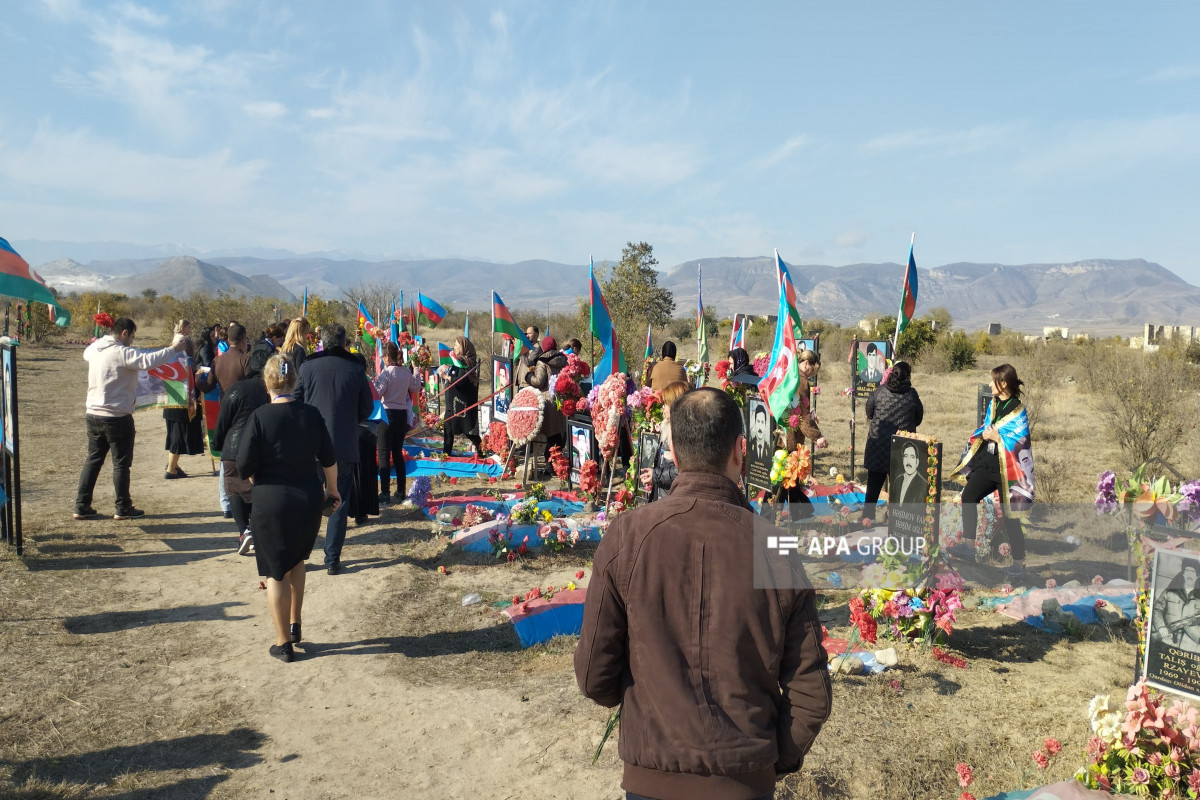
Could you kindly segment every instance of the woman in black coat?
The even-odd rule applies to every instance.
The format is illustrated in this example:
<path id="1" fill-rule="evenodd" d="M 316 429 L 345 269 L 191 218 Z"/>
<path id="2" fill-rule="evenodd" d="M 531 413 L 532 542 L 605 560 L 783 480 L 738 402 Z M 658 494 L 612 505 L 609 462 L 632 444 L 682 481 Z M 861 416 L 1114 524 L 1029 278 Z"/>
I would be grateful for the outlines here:
<path id="1" fill-rule="evenodd" d="M 468 338 L 459 335 L 454 342 L 452 364 L 439 366 L 439 371 L 444 385 L 449 386 L 445 391 L 447 416 L 443 425 L 444 435 L 444 455 L 452 455 L 455 435 L 463 435 L 473 444 L 477 455 L 482 455 L 482 445 L 478 424 L 479 366 L 475 347 Z"/>
<path id="2" fill-rule="evenodd" d="M 873 520 L 877 501 L 890 469 L 891 436 L 900 431 L 915 432 L 923 418 L 923 406 L 917 391 L 911 386 L 911 367 L 907 362 L 897 361 L 892 367 L 885 381 L 867 398 L 866 415 L 871 422 L 864 453 L 864 465 L 869 473 L 862 516 L 863 522 Z"/>

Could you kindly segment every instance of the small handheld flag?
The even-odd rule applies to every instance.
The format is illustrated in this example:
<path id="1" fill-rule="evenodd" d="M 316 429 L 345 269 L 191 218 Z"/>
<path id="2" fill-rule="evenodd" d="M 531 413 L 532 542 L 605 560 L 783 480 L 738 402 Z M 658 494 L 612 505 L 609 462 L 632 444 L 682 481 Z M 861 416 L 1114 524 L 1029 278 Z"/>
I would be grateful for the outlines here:
<path id="1" fill-rule="evenodd" d="M 400 316 L 397 312 L 395 298 L 393 297 L 391 306 L 390 327 L 390 340 L 395 343 L 399 341 L 400 325 Z"/>

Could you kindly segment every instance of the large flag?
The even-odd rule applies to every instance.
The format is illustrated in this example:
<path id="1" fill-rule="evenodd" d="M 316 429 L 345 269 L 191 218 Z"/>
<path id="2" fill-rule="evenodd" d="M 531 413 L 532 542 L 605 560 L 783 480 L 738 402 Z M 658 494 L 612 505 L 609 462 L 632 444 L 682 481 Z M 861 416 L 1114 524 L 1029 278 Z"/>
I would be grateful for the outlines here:
<path id="1" fill-rule="evenodd" d="M 893 341 L 893 350 L 898 343 L 898 336 L 905 330 L 912 319 L 915 312 L 918 287 L 918 276 L 912 247 L 915 243 L 915 231 L 910 242 L 910 250 L 899 311 L 897 317 L 897 325 Z"/>
<path id="2" fill-rule="evenodd" d="M 599 340 L 605 349 L 605 354 L 593 371 L 593 385 L 599 385 L 612 374 L 619 373 L 628 374 L 628 369 L 610 313 L 594 274 L 594 264 L 590 261 L 590 333 Z"/>
<path id="3" fill-rule="evenodd" d="M 644 359 L 648 360 L 653 357 L 653 353 L 651 333 L 651 325 L 648 323 L 645 353 Z"/>
<path id="4" fill-rule="evenodd" d="M 365 344 L 370 347 L 374 347 L 376 328 L 374 321 L 372 317 L 361 300 L 358 305 L 358 314 L 357 319 L 358 325 L 362 330 L 362 337 Z"/>
<path id="5" fill-rule="evenodd" d="M 803 334 L 802 320 L 797 305 L 797 293 L 786 265 L 780 257 L 776 248 L 775 255 L 777 270 L 777 281 L 781 296 L 786 303 L 789 318 L 795 328 L 794 335 L 797 339 L 802 338 Z"/>
<path id="6" fill-rule="evenodd" d="M 708 363 L 708 357 L 709 359 L 706 326 L 704 320 L 704 308 L 702 300 L 701 273 L 700 267 L 698 265 L 698 296 L 697 319 L 697 339 L 698 349 L 697 359 L 698 363 L 703 364 Z"/>
<path id="7" fill-rule="evenodd" d="M 493 316 L 493 331 L 516 341 L 517 347 L 514 353 L 514 357 L 519 354 L 522 346 L 530 350 L 534 349 L 534 345 L 514 320 L 508 308 L 498 294 L 493 290 L 492 302 Z"/>
<path id="8" fill-rule="evenodd" d="M 444 318 L 447 313 L 445 308 L 430 298 L 418 292 L 418 304 L 417 309 L 419 318 L 423 318 L 431 328 L 437 326 Z"/>
<path id="9" fill-rule="evenodd" d="M 7 240 L 0 238 L 0 294 L 35 302 L 45 303 L 53 310 L 55 324 L 60 327 L 67 327 L 70 323 L 70 313 L 62 308 L 44 281 L 12 247 Z"/>
<path id="10" fill-rule="evenodd" d="M 392 298 L 390 321 L 390 340 L 394 343 L 398 343 L 400 330 L 400 316 L 397 312 L 395 297 Z M 401 299 L 401 308 L 403 307 Z"/>
<path id="11" fill-rule="evenodd" d="M 150 408 L 187 408 L 194 384 L 190 361 L 186 355 L 180 354 L 176 360 L 164 365 L 139 373 L 135 397 L 135 410 Z"/>
<path id="12" fill-rule="evenodd" d="M 769 412 L 779 424 L 784 424 L 790 412 L 792 400 L 796 398 L 801 379 L 797 361 L 795 357 L 796 345 L 795 330 L 790 315 L 786 293 L 781 290 L 780 294 L 776 333 L 767 374 L 759 381 L 759 391 L 765 402 Z"/>

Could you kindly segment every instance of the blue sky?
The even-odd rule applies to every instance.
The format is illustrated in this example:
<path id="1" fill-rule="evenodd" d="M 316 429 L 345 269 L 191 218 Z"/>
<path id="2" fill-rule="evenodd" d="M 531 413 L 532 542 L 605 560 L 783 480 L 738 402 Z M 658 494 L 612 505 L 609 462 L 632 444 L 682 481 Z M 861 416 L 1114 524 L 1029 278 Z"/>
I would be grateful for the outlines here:
<path id="1" fill-rule="evenodd" d="M 626 240 L 650 241 L 664 266 L 699 257 L 768 255 L 775 246 L 789 262 L 836 264 L 903 260 L 913 230 L 922 267 L 961 261 L 1016 263 L 1144 256 L 1200 284 L 1196 189 L 1200 184 L 1200 3 L 725 3 L 239 2 L 192 0 L 158 4 L 46 0 L 6 5 L 0 24 L 0 72 L 8 77 L 0 112 L 0 234 L 11 240 L 120 241 L 217 249 L 265 247 L 296 251 L 341 250 L 400 257 L 543 258 L 575 264 L 617 256 Z"/>

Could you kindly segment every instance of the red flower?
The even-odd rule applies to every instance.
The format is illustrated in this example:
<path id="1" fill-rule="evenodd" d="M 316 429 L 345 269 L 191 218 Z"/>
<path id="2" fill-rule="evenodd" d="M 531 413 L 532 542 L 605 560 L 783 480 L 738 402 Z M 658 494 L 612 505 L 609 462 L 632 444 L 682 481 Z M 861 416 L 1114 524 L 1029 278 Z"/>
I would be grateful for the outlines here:
<path id="1" fill-rule="evenodd" d="M 975 796 L 968 791 L 964 791 L 959 796 L 958 800 L 976 800 Z"/>
<path id="2" fill-rule="evenodd" d="M 965 763 L 960 762 L 955 767 L 960 787 L 965 788 L 969 787 L 973 781 L 973 771 L 971 767 Z"/>
<path id="3" fill-rule="evenodd" d="M 450 477 L 448 482 L 452 485 L 456 485 L 457 483 L 457 478 L 455 477 Z"/>
<path id="4" fill-rule="evenodd" d="M 542 597 L 542 592 L 540 587 L 535 587 L 532 591 L 532 597 L 536 599 Z"/>
<path id="5" fill-rule="evenodd" d="M 520 604 L 522 601 L 520 596 L 518 595 L 514 595 L 512 602 L 513 606 Z"/>
<path id="6" fill-rule="evenodd" d="M 493 484 L 497 483 L 497 477 L 493 476 L 492 476 L 487 480 L 489 480 L 489 484 Z"/>
<path id="7" fill-rule="evenodd" d="M 1049 737 L 1044 740 L 1044 745 L 1047 752 L 1051 756 L 1056 755 L 1061 752 L 1062 746 L 1060 742 L 1052 737 Z"/>
<path id="8" fill-rule="evenodd" d="M 1048 768 L 1049 764 L 1049 759 L 1045 752 L 1038 750 L 1040 751 L 1034 751 L 1032 755 L 1032 759 L 1038 767 L 1040 769 L 1044 770 Z"/>
<path id="9" fill-rule="evenodd" d="M 527 553 L 527 543 L 522 543 L 517 549 L 518 553 L 523 556 Z"/>
<path id="10" fill-rule="evenodd" d="M 954 667 L 959 668 L 967 668 L 967 663 L 966 659 L 943 650 L 935 645 L 932 649 L 932 654 L 935 659 Z"/>
<path id="11" fill-rule="evenodd" d="M 574 399 L 568 399 L 563 402 L 561 412 L 566 416 L 570 416 L 576 413 L 576 404 Z"/>
<path id="12" fill-rule="evenodd" d="M 514 563 L 517 556 L 516 552 L 510 550 L 507 555 L 507 561 L 510 563 Z"/>
<path id="13" fill-rule="evenodd" d="M 575 573 L 575 577 L 578 581 L 579 580 L 583 578 L 585 574 L 583 570 L 580 570 Z"/>

